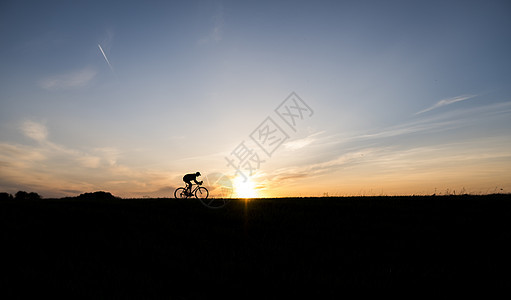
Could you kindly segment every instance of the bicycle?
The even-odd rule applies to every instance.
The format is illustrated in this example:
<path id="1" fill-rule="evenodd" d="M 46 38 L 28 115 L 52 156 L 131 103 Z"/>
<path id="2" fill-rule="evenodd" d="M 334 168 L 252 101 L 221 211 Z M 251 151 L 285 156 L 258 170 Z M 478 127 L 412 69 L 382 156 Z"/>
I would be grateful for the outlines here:
<path id="1" fill-rule="evenodd" d="M 174 194 L 175 198 L 179 198 L 184 199 L 195 196 L 198 199 L 207 199 L 209 195 L 209 191 L 205 187 L 199 186 L 202 185 L 202 181 L 200 184 L 191 184 L 196 186 L 195 187 L 191 192 L 192 193 L 188 193 L 186 187 L 180 187 L 175 190 Z"/>

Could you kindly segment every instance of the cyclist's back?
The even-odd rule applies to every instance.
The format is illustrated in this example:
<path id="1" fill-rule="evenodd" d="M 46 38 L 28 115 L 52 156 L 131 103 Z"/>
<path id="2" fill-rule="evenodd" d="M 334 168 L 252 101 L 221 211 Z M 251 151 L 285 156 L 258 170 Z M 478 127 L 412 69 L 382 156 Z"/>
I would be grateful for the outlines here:
<path id="1" fill-rule="evenodd" d="M 184 175 L 183 180 L 183 181 L 187 182 L 196 181 L 196 179 L 198 175 L 195 173 L 190 173 L 192 174 L 188 174 Z"/>

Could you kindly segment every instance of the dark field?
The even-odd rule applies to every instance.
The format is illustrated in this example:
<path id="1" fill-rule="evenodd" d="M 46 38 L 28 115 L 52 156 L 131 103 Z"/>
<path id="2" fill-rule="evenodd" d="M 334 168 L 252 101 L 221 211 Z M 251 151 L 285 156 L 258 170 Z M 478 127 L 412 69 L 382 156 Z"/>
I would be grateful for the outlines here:
<path id="1" fill-rule="evenodd" d="M 155 199 L 126 200 L 83 200 L 73 199 L 18 201 L 13 200 L 0 202 L 2 294 L 22 295 L 29 292 L 56 293 L 94 298 L 176 298 L 181 299 L 228 295 L 242 297 L 279 292 L 289 296 L 306 292 L 323 296 L 344 294 L 347 288 L 416 288 L 420 291 L 436 292 L 442 289 L 510 287 L 511 223 L 511 195 L 489 195 L 484 196 L 384 197 L 278 199 L 234 200 L 222 209 L 208 209 L 197 200 Z"/>

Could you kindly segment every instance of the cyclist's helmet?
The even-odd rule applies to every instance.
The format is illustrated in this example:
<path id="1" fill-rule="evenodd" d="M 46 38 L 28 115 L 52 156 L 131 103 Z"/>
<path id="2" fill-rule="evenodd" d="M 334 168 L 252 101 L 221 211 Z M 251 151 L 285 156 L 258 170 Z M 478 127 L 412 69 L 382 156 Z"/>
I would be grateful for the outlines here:
<path id="1" fill-rule="evenodd" d="M 201 173 L 200 172 L 196 172 L 196 176 L 201 176 Z"/>

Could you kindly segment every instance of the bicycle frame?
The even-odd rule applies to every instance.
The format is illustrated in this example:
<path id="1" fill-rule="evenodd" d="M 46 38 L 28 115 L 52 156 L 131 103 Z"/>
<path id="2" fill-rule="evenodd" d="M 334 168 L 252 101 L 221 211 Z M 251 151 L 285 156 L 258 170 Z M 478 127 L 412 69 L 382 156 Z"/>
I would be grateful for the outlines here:
<path id="1" fill-rule="evenodd" d="M 198 184 L 193 184 L 192 182 L 191 186 L 190 191 L 191 189 L 190 193 L 193 194 L 195 193 L 197 189 L 202 185 Z M 185 185 L 185 189 L 186 191 L 186 187 Z M 195 188 L 192 187 L 195 186 Z"/>

